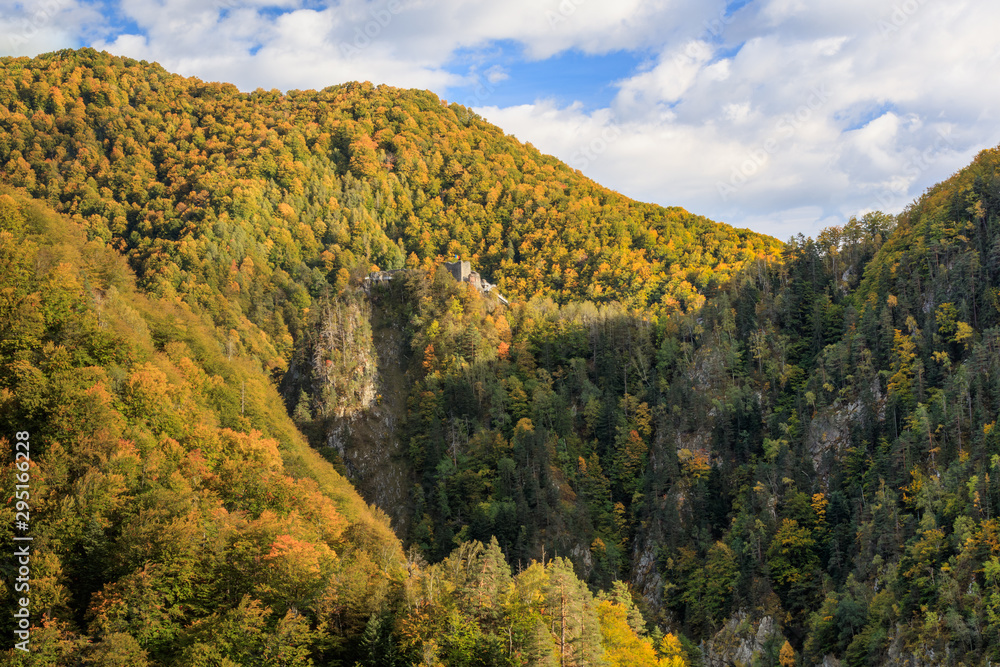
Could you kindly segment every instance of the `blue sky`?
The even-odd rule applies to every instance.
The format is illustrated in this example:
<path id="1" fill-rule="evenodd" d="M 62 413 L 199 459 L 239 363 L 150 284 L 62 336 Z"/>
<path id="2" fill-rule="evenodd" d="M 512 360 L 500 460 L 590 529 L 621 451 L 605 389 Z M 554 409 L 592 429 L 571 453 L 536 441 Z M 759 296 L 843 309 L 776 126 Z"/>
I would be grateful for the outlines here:
<path id="1" fill-rule="evenodd" d="M 454 54 L 448 65 L 448 70 L 464 80 L 471 74 L 474 81 L 465 85 L 460 84 L 449 86 L 443 94 L 448 100 L 469 106 L 480 107 L 487 103 L 493 106 L 507 107 L 531 102 L 545 97 L 561 107 L 577 103 L 590 112 L 612 104 L 618 90 L 616 83 L 627 78 L 649 60 L 650 54 L 629 50 L 623 50 L 602 54 L 590 54 L 574 49 L 561 52 L 545 59 L 533 60 L 526 58 L 523 47 L 516 42 L 507 40 L 477 49 L 463 49 Z"/>
<path id="2" fill-rule="evenodd" d="M 431 90 L 450 101 L 467 104 L 512 135 L 562 159 L 603 184 L 639 200 L 683 206 L 696 213 L 786 238 L 795 233 L 816 234 L 820 229 L 873 209 L 899 211 L 928 187 L 965 165 L 980 150 L 1000 143 L 1000 88 L 992 85 L 1000 60 L 1000 42 L 992 35 L 1000 20 L 1000 4 L 969 0 L 759 0 L 508 0 L 503 3 L 468 0 L 55 0 L 0 2 L 0 55 L 27 55 L 85 45 L 156 62 L 177 73 L 231 82 L 242 88 L 307 89 L 358 79 Z"/>

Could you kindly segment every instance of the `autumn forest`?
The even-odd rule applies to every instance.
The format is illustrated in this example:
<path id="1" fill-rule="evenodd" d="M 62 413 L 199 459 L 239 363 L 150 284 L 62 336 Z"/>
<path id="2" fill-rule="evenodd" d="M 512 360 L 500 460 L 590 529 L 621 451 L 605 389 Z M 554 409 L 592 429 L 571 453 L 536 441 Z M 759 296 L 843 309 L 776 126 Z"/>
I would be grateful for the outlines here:
<path id="1" fill-rule="evenodd" d="M 990 149 L 896 215 L 872 212 L 817 235 L 781 241 L 673 208 L 632 201 L 430 92 L 353 83 L 306 91 L 253 91 L 171 74 L 159 66 L 86 49 L 0 60 L 0 440 L 4 522 L 15 525 L 15 433 L 31 433 L 31 653 L 1 646 L 5 665 L 649 666 L 984 665 L 1000 659 L 1000 332 L 1000 150 Z M 7 557 L 0 580 L 1 634 L 14 637 L 17 564 Z M 491 293 L 457 280 L 442 265 L 462 258 L 497 288 Z M 5 553 L 15 552 L 14 531 L 0 535 Z"/>

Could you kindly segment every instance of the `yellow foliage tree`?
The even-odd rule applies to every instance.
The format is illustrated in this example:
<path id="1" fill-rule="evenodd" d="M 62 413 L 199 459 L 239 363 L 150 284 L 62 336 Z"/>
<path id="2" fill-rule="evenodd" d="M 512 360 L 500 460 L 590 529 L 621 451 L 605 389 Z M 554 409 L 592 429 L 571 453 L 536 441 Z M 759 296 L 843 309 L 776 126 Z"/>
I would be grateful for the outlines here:
<path id="1" fill-rule="evenodd" d="M 626 608 L 622 605 L 609 600 L 602 600 L 597 606 L 605 657 L 611 667 L 660 667 L 651 641 L 639 637 L 628 622 Z"/>
<path id="2" fill-rule="evenodd" d="M 786 640 L 780 650 L 779 657 L 779 662 L 782 667 L 794 667 L 796 663 L 794 650 L 788 641 Z"/>
<path id="3" fill-rule="evenodd" d="M 659 648 L 660 659 L 658 663 L 658 667 L 687 667 L 687 663 L 684 658 L 684 650 L 679 638 L 672 633 L 668 633 L 662 638 Z"/>

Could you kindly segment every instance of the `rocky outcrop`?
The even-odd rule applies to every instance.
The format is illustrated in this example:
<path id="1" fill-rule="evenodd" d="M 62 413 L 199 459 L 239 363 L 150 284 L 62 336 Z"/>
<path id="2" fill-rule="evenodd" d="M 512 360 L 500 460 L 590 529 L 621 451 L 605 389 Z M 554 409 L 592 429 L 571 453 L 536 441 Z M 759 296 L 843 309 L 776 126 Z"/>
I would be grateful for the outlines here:
<path id="1" fill-rule="evenodd" d="M 373 343 L 371 320 L 371 307 L 366 299 L 356 297 L 330 303 L 324 310 L 316 342 L 312 351 L 314 395 L 317 408 L 322 416 L 333 416 L 338 418 L 353 417 L 356 413 L 368 409 L 375 403 L 378 359 Z"/>
<path id="2" fill-rule="evenodd" d="M 967 663 L 956 662 L 956 658 L 946 645 L 942 651 L 926 645 L 907 646 L 904 637 L 903 626 L 897 626 L 896 630 L 891 634 L 889 644 L 879 663 L 885 667 L 938 667 L 944 665 L 962 665 Z M 843 663 L 835 657 L 828 655 L 820 662 L 812 663 L 812 667 L 842 667 Z M 991 664 L 984 661 L 982 665 Z"/>
<path id="3" fill-rule="evenodd" d="M 657 562 L 657 556 L 658 546 L 651 536 L 647 536 L 643 542 L 637 542 L 633 550 L 632 570 L 630 580 L 635 589 L 643 598 L 648 609 L 660 609 L 663 602 L 663 595 L 664 581 Z"/>
<path id="4" fill-rule="evenodd" d="M 409 490 L 413 484 L 403 449 L 400 428 L 406 414 L 406 380 L 404 370 L 404 336 L 398 322 L 390 321 L 376 310 L 371 325 L 371 357 L 375 362 L 374 372 L 366 390 L 371 397 L 363 407 L 341 415 L 331 415 L 326 427 L 326 445 L 335 448 L 344 462 L 350 480 L 366 500 L 384 510 L 391 517 L 393 527 L 398 535 L 406 535 L 410 518 Z"/>
<path id="5" fill-rule="evenodd" d="M 375 295 L 346 294 L 325 307 L 315 332 L 292 361 L 282 381 L 282 390 L 289 410 L 315 447 L 336 450 L 351 482 L 364 499 L 387 513 L 398 536 L 406 534 L 410 517 L 409 492 L 413 483 L 402 445 L 400 427 L 406 415 L 405 341 L 401 323 L 371 305 Z"/>
<path id="6" fill-rule="evenodd" d="M 942 651 L 920 643 L 908 646 L 904 639 L 904 626 L 897 626 L 895 631 L 890 636 L 890 642 L 886 652 L 884 666 L 889 667 L 935 667 L 943 665 L 956 665 L 956 660 L 950 649 L 946 645 Z M 980 664 L 993 664 L 984 662 Z"/>
<path id="7" fill-rule="evenodd" d="M 755 621 L 747 614 L 742 612 L 729 619 L 721 630 L 710 640 L 704 642 L 701 648 L 705 667 L 749 667 L 766 654 L 772 654 L 776 657 L 785 640 L 772 617 L 767 616 Z"/>
<path id="8" fill-rule="evenodd" d="M 830 465 L 835 465 L 838 455 L 851 445 L 851 426 L 858 424 L 862 417 L 864 407 L 861 399 L 857 398 L 851 402 L 837 401 L 832 405 L 818 411 L 810 421 L 806 444 L 815 468 L 824 479 L 829 472 Z M 875 409 L 880 419 L 884 417 L 884 400 L 879 382 L 874 380 L 871 387 L 871 393 L 875 403 Z"/>

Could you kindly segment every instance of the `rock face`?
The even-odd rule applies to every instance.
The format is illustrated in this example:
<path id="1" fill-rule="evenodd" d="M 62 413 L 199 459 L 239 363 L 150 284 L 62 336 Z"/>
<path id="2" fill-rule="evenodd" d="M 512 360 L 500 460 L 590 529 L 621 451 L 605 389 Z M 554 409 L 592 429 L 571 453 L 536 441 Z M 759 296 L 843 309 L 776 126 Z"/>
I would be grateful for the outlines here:
<path id="1" fill-rule="evenodd" d="M 399 323 L 386 321 L 375 308 L 373 316 L 368 312 L 371 351 L 368 356 L 374 361 L 370 378 L 364 382 L 364 393 L 355 410 L 329 416 L 325 433 L 326 445 L 336 449 L 345 463 L 350 479 L 366 501 L 384 510 L 391 517 L 393 527 L 398 535 L 405 535 L 410 521 L 409 492 L 413 482 L 404 454 L 400 428 L 406 414 L 406 392 L 401 390 L 407 381 L 404 372 L 404 342 Z"/>
<path id="2" fill-rule="evenodd" d="M 767 655 L 773 655 L 775 664 L 780 647 L 786 641 L 771 616 L 765 616 L 757 621 L 752 621 L 748 614 L 741 612 L 728 620 L 723 628 L 710 640 L 703 643 L 702 648 L 705 667 L 750 667 L 759 659 L 765 664 L 772 664 L 763 659 Z"/>
<path id="3" fill-rule="evenodd" d="M 939 651 L 927 646 L 904 648 L 903 629 L 900 625 L 892 635 L 888 648 L 880 663 L 885 667 L 936 667 L 940 665 L 955 665 L 955 658 L 950 650 Z M 833 656 L 827 655 L 820 663 L 814 663 L 813 667 L 841 667 L 845 664 Z M 991 663 L 984 662 L 981 664 L 986 665 Z"/>
<path id="4" fill-rule="evenodd" d="M 658 546 L 650 535 L 641 544 L 638 540 L 633 550 L 633 563 L 630 581 L 644 599 L 647 606 L 651 609 L 659 609 L 662 604 L 662 596 L 664 584 L 663 578 L 659 569 L 656 556 Z"/>
<path id="5" fill-rule="evenodd" d="M 856 398 L 852 401 L 846 403 L 839 400 L 832 405 L 817 412 L 810 422 L 806 444 L 815 468 L 824 479 L 829 475 L 832 466 L 836 465 L 837 456 L 851 445 L 851 426 L 860 422 L 863 417 L 864 404 L 861 398 Z M 871 396 L 880 419 L 884 417 L 885 399 L 882 395 L 879 383 L 876 379 L 871 386 Z"/>
<path id="6" fill-rule="evenodd" d="M 320 414 L 325 417 L 349 418 L 361 411 L 371 408 L 378 394 L 376 386 L 378 361 L 372 337 L 371 310 L 368 300 L 357 298 L 343 302 L 334 302 L 325 309 L 312 357 L 314 394 Z"/>
<path id="7" fill-rule="evenodd" d="M 850 430 L 851 420 L 860 410 L 860 401 L 856 401 L 848 406 L 838 406 L 834 409 L 829 408 L 822 411 L 813 418 L 810 424 L 806 444 L 814 465 L 818 471 L 824 471 L 824 463 L 827 453 L 838 454 L 850 446 Z"/>
<path id="8" fill-rule="evenodd" d="M 364 499 L 386 511 L 398 536 L 407 533 L 410 516 L 409 492 L 413 483 L 404 455 L 400 427 L 406 416 L 405 367 L 405 342 L 401 324 L 372 307 L 371 296 L 353 295 L 331 304 L 324 312 L 313 339 L 293 360 L 282 382 L 282 391 L 289 409 L 316 447 L 329 447 L 339 454 L 351 482 Z"/>
<path id="9" fill-rule="evenodd" d="M 926 644 L 906 647 L 906 642 L 904 638 L 904 630 L 903 626 L 897 626 L 896 630 L 890 636 L 890 642 L 883 664 L 887 667 L 935 667 L 939 665 L 955 665 L 955 659 L 948 647 L 943 650 L 936 650 Z M 983 662 L 982 664 L 997 664 L 995 663 Z"/>
<path id="10" fill-rule="evenodd" d="M 705 667 L 751 667 L 755 665 L 778 664 L 777 657 L 785 638 L 772 617 L 768 615 L 754 622 L 747 613 L 740 613 L 730 618 L 719 632 L 710 640 L 703 642 L 701 648 Z M 940 652 L 928 647 L 906 650 L 901 632 L 897 631 L 892 637 L 882 663 L 886 667 L 931 667 L 953 663 L 953 656 L 948 652 Z M 844 663 L 833 655 L 827 655 L 819 662 L 809 663 L 811 667 L 842 667 Z"/>

